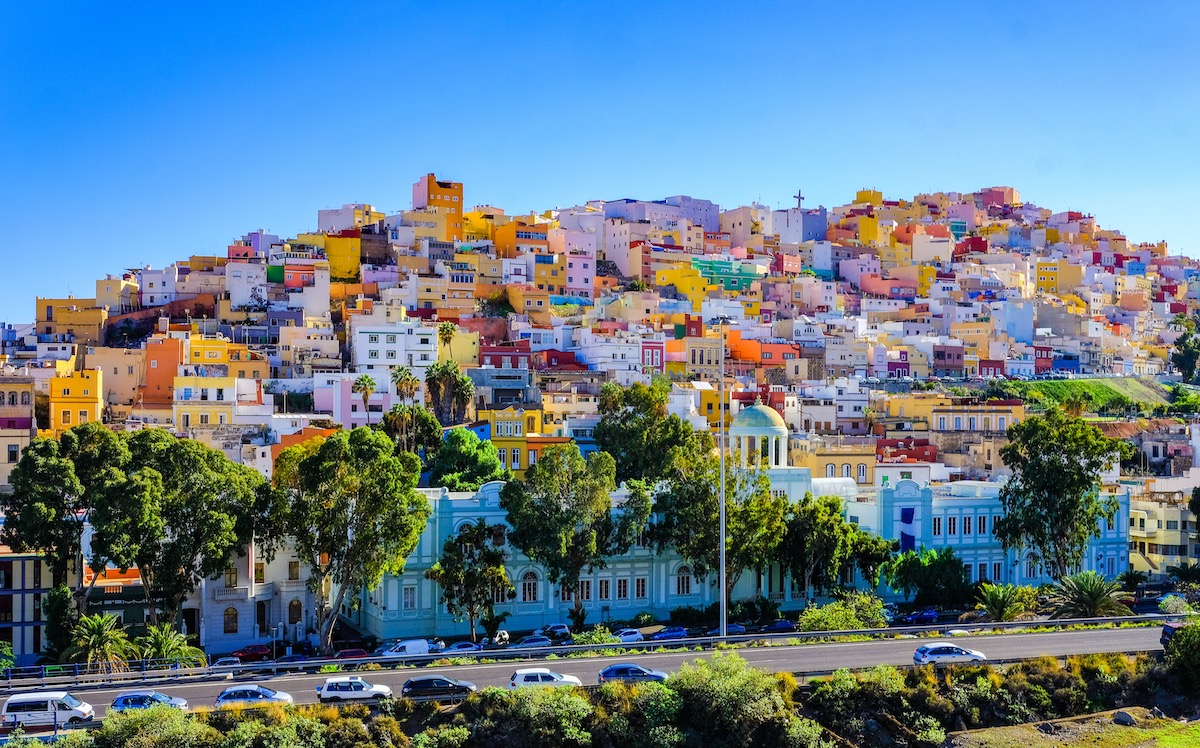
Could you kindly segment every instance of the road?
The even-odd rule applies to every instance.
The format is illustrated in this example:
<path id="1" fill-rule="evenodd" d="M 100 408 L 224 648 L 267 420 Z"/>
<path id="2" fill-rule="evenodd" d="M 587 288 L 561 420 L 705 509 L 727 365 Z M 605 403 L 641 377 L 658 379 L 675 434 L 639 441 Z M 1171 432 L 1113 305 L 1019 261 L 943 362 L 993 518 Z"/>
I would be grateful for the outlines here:
<path id="1" fill-rule="evenodd" d="M 1159 626 L 1137 628 L 953 637 L 955 643 L 980 651 L 994 659 L 1000 659 L 1127 651 L 1159 650 Z M 438 673 L 473 682 L 481 688 L 492 686 L 506 687 L 513 670 L 522 667 L 547 666 L 556 671 L 577 676 L 585 684 L 596 684 L 598 671 L 618 661 L 632 661 L 656 669 L 675 673 L 683 663 L 712 656 L 710 651 L 673 653 L 649 653 L 619 658 L 606 657 L 536 661 L 510 661 L 506 663 L 373 671 L 362 674 L 371 682 L 391 686 L 397 694 L 405 681 L 414 675 Z M 932 640 L 884 639 L 860 642 L 748 648 L 737 650 L 751 665 L 774 672 L 821 672 L 843 667 L 856 668 L 881 664 L 910 665 L 915 647 Z M 220 692 L 235 683 L 259 683 L 292 694 L 297 703 L 315 703 L 316 689 L 330 674 L 290 673 L 273 676 L 240 676 L 236 678 L 154 687 L 162 692 L 187 699 L 191 707 L 211 706 Z M 134 689 L 128 686 L 120 688 L 69 689 L 93 705 L 101 717 L 117 694 Z"/>

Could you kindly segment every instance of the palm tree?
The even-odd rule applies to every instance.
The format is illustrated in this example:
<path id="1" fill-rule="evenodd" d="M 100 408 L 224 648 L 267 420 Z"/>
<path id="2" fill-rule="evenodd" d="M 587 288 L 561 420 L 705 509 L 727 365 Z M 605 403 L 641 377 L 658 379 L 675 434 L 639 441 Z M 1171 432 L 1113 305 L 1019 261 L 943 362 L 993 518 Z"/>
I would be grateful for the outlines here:
<path id="1" fill-rule="evenodd" d="M 1168 576 L 1174 579 L 1179 583 L 1200 583 L 1200 565 L 1188 562 L 1184 562 L 1177 566 L 1168 566 L 1166 569 Z"/>
<path id="2" fill-rule="evenodd" d="M 452 342 L 458 330 L 457 325 L 450 321 L 444 321 L 438 324 L 437 331 L 439 345 L 447 348 L 447 358 L 453 358 L 449 350 Z"/>
<path id="3" fill-rule="evenodd" d="M 465 422 L 469 407 L 474 398 L 475 388 L 473 380 L 465 374 L 461 374 L 456 378 L 453 398 L 454 414 L 456 423 L 460 423 Z"/>
<path id="4" fill-rule="evenodd" d="M 403 401 L 408 402 L 414 398 L 421 384 L 420 379 L 415 375 L 410 367 L 406 366 L 397 366 L 392 369 L 390 375 L 391 381 L 395 387 L 396 393 Z"/>
<path id="5" fill-rule="evenodd" d="M 1148 581 L 1148 576 L 1147 572 L 1132 569 L 1128 569 L 1117 576 L 1117 580 L 1122 584 L 1124 590 L 1128 592 L 1134 592 Z"/>
<path id="6" fill-rule="evenodd" d="M 367 425 L 370 425 L 369 399 L 376 390 L 377 385 L 373 377 L 367 374 L 363 374 L 353 381 L 352 391 L 361 395 L 367 420 Z"/>
<path id="7" fill-rule="evenodd" d="M 1081 417 L 1091 403 L 1092 399 L 1088 393 L 1084 392 L 1079 392 L 1072 395 L 1062 402 L 1062 407 L 1065 413 L 1073 418 L 1077 418 Z"/>
<path id="8" fill-rule="evenodd" d="M 1055 586 L 1055 590 L 1051 597 L 1056 607 L 1050 617 L 1054 619 L 1061 618 L 1088 618 L 1131 615 L 1129 608 L 1119 602 L 1118 598 L 1122 596 L 1121 585 L 1114 581 L 1108 581 L 1101 575 L 1093 570 L 1061 578 Z"/>
<path id="9" fill-rule="evenodd" d="M 62 662 L 84 663 L 88 670 L 109 673 L 127 671 L 129 657 L 136 656 L 137 652 L 120 625 L 116 616 L 111 614 L 81 616 L 72 631 L 72 644 L 62 655 Z"/>
<path id="10" fill-rule="evenodd" d="M 192 666 L 204 666 L 206 662 L 204 653 L 199 649 L 189 644 L 186 636 L 173 628 L 169 622 L 148 626 L 146 634 L 136 638 L 134 644 L 142 660 L 159 660 L 173 662 L 185 667 Z"/>
<path id="11" fill-rule="evenodd" d="M 1027 619 L 1032 616 L 1025 610 L 1025 604 L 1021 601 L 1018 588 L 1011 584 L 1000 585 L 989 583 L 983 583 L 977 595 L 975 610 L 963 615 L 962 620 L 969 620 L 995 622 L 1003 622 Z"/>

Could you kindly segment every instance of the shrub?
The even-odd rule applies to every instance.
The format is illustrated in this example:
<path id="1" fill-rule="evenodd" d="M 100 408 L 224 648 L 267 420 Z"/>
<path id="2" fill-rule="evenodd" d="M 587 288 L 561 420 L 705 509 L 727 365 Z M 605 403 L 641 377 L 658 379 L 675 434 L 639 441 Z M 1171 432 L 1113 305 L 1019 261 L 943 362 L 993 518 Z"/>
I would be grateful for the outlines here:
<path id="1" fill-rule="evenodd" d="M 634 627 L 642 627 L 654 624 L 656 620 L 653 614 L 647 611 L 642 611 L 637 614 L 630 620 L 630 624 Z"/>
<path id="2" fill-rule="evenodd" d="M 430 729 L 416 735 L 413 739 L 411 744 L 413 748 L 460 748 L 465 745 L 470 737 L 470 730 L 463 726 L 439 728 L 438 730 Z"/>
<path id="3" fill-rule="evenodd" d="M 825 605 L 806 607 L 799 617 L 799 626 L 802 631 L 827 631 L 878 628 L 886 625 L 883 615 L 883 603 L 878 597 L 864 593 L 849 593 L 841 599 Z"/>
<path id="4" fill-rule="evenodd" d="M 1200 685 L 1200 624 L 1183 625 L 1167 642 L 1164 659 L 1168 671 L 1194 692 Z"/>
<path id="5" fill-rule="evenodd" d="M 360 719 L 352 718 L 341 718 L 330 723 L 325 729 L 325 748 L 359 748 L 361 743 L 370 743 L 371 736 L 367 728 Z"/>
<path id="6" fill-rule="evenodd" d="M 383 748 L 390 746 L 394 748 L 407 748 L 410 744 L 410 740 L 403 730 L 401 725 L 394 717 L 386 716 L 380 716 L 371 720 L 368 729 L 372 739 L 376 746 Z"/>
<path id="7" fill-rule="evenodd" d="M 590 729 L 595 709 L 584 694 L 566 688 L 523 689 L 512 691 L 489 688 L 465 702 L 460 711 L 467 723 L 473 725 L 473 746 L 480 748 L 534 746 L 549 748 L 572 748 L 591 745 Z"/>
<path id="8" fill-rule="evenodd" d="M 673 624 L 687 627 L 691 627 L 705 625 L 711 618 L 706 611 L 690 606 L 681 606 L 671 610 L 669 614 L 669 621 Z"/>
<path id="9" fill-rule="evenodd" d="M 595 624 L 591 630 L 574 635 L 573 640 L 573 644 L 590 645 L 616 643 L 620 641 L 609 629 L 602 624 Z"/>
<path id="10" fill-rule="evenodd" d="M 1183 597 L 1172 595 L 1161 599 L 1158 606 L 1160 611 L 1165 614 L 1178 615 L 1190 611 L 1191 607 Z"/>
<path id="11" fill-rule="evenodd" d="M 92 743 L 96 748 L 123 748 L 128 745 L 136 745 L 140 748 L 190 748 L 211 745 L 218 734 L 216 730 L 200 721 L 194 721 L 181 711 L 169 707 L 161 706 L 143 710 L 111 714 L 106 717 L 96 730 L 91 733 Z"/>
<path id="12" fill-rule="evenodd" d="M 596 704 L 608 717 L 606 728 L 614 744 L 634 748 L 671 748 L 682 743 L 684 734 L 675 724 L 682 703 L 679 695 L 661 683 L 648 683 L 636 686 L 630 686 L 617 682 L 603 684 L 596 697 Z"/>

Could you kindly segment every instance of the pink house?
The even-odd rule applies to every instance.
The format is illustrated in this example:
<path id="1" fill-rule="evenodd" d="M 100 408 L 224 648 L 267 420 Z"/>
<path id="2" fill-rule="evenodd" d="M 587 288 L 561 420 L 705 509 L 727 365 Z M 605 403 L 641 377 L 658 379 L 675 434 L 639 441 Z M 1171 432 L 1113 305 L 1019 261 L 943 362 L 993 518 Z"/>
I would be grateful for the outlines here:
<path id="1" fill-rule="evenodd" d="M 365 409 L 361 394 L 353 391 L 354 379 L 344 378 L 335 383 L 333 388 L 332 417 L 333 421 L 348 429 L 368 425 L 368 414 L 370 424 L 378 424 L 384 414 L 390 410 L 396 397 L 392 388 L 381 388 L 371 395 Z"/>
<path id="2" fill-rule="evenodd" d="M 860 279 L 860 287 L 863 293 L 893 299 L 900 299 L 911 300 L 916 297 L 917 284 L 915 280 L 899 279 L 885 279 L 874 273 L 864 273 Z"/>
<path id="3" fill-rule="evenodd" d="M 575 296 L 589 299 L 593 298 L 596 272 L 596 261 L 591 255 L 584 253 L 576 253 L 572 252 L 566 256 L 566 278 L 565 291 L 568 296 Z"/>
<path id="4" fill-rule="evenodd" d="M 665 341 L 661 340 L 641 340 L 641 354 L 642 364 L 644 368 L 660 372 L 664 372 L 665 362 Z"/>

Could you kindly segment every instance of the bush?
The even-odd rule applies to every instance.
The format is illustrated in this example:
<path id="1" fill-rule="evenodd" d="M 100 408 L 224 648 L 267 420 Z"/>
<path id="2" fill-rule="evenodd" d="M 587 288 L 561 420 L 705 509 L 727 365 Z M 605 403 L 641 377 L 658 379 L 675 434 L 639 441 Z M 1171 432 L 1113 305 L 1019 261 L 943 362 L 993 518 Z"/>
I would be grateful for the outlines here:
<path id="1" fill-rule="evenodd" d="M 1172 595 L 1161 599 L 1158 605 L 1160 612 L 1166 614 L 1178 615 L 1190 611 L 1191 607 L 1183 597 Z"/>
<path id="2" fill-rule="evenodd" d="M 460 711 L 467 723 L 473 726 L 473 746 L 480 748 L 516 748 L 522 746 L 553 748 L 574 748 L 590 745 L 594 707 L 584 694 L 568 688 L 521 689 L 512 691 L 489 688 L 464 703 Z"/>
<path id="3" fill-rule="evenodd" d="M 631 748 L 671 748 L 682 744 L 684 733 L 675 724 L 682 702 L 679 695 L 661 683 L 649 683 L 632 686 L 618 682 L 610 682 L 603 685 L 596 696 L 596 706 L 608 715 L 607 730 L 614 744 Z"/>
<path id="4" fill-rule="evenodd" d="M 179 710 L 164 706 L 157 706 L 149 709 L 109 714 L 91 734 L 92 744 L 97 748 L 123 748 L 129 745 L 136 745 L 140 748 L 197 748 L 213 745 L 220 737 L 216 730 L 202 722 L 192 720 Z"/>
<path id="5" fill-rule="evenodd" d="M 708 611 L 699 609 L 692 606 L 681 606 L 671 610 L 669 614 L 669 620 L 671 624 L 687 627 L 693 627 L 705 625 L 714 618 L 708 615 Z"/>
<path id="6" fill-rule="evenodd" d="M 410 745 L 410 741 L 399 722 L 393 717 L 387 716 L 380 716 L 371 720 L 368 729 L 374 744 L 383 748 L 389 747 L 396 748 L 406 748 Z"/>
<path id="7" fill-rule="evenodd" d="M 360 744 L 365 743 L 370 744 L 371 736 L 367 728 L 360 719 L 352 718 L 341 718 L 329 724 L 325 729 L 325 748 L 360 748 Z"/>
<path id="8" fill-rule="evenodd" d="M 1200 686 L 1200 624 L 1191 624 L 1180 627 L 1167 643 L 1164 660 L 1168 670 L 1194 693 Z"/>
<path id="9" fill-rule="evenodd" d="M 647 611 L 642 611 L 635 615 L 630 621 L 631 626 L 639 628 L 655 624 L 656 620 L 653 614 Z"/>
<path id="10" fill-rule="evenodd" d="M 808 607 L 800 614 L 799 627 L 802 631 L 829 631 L 880 628 L 886 625 L 883 613 L 883 601 L 873 595 L 855 592 L 847 594 L 841 599 L 825 605 Z"/>
<path id="11" fill-rule="evenodd" d="M 573 636 L 572 644 L 591 645 L 617 643 L 620 641 L 608 628 L 601 624 L 596 624 L 589 630 Z"/>
<path id="12" fill-rule="evenodd" d="M 422 733 L 417 734 L 413 739 L 411 744 L 413 748 L 462 748 L 470 738 L 470 730 L 462 726 L 439 728 L 438 730 L 428 729 Z"/>

